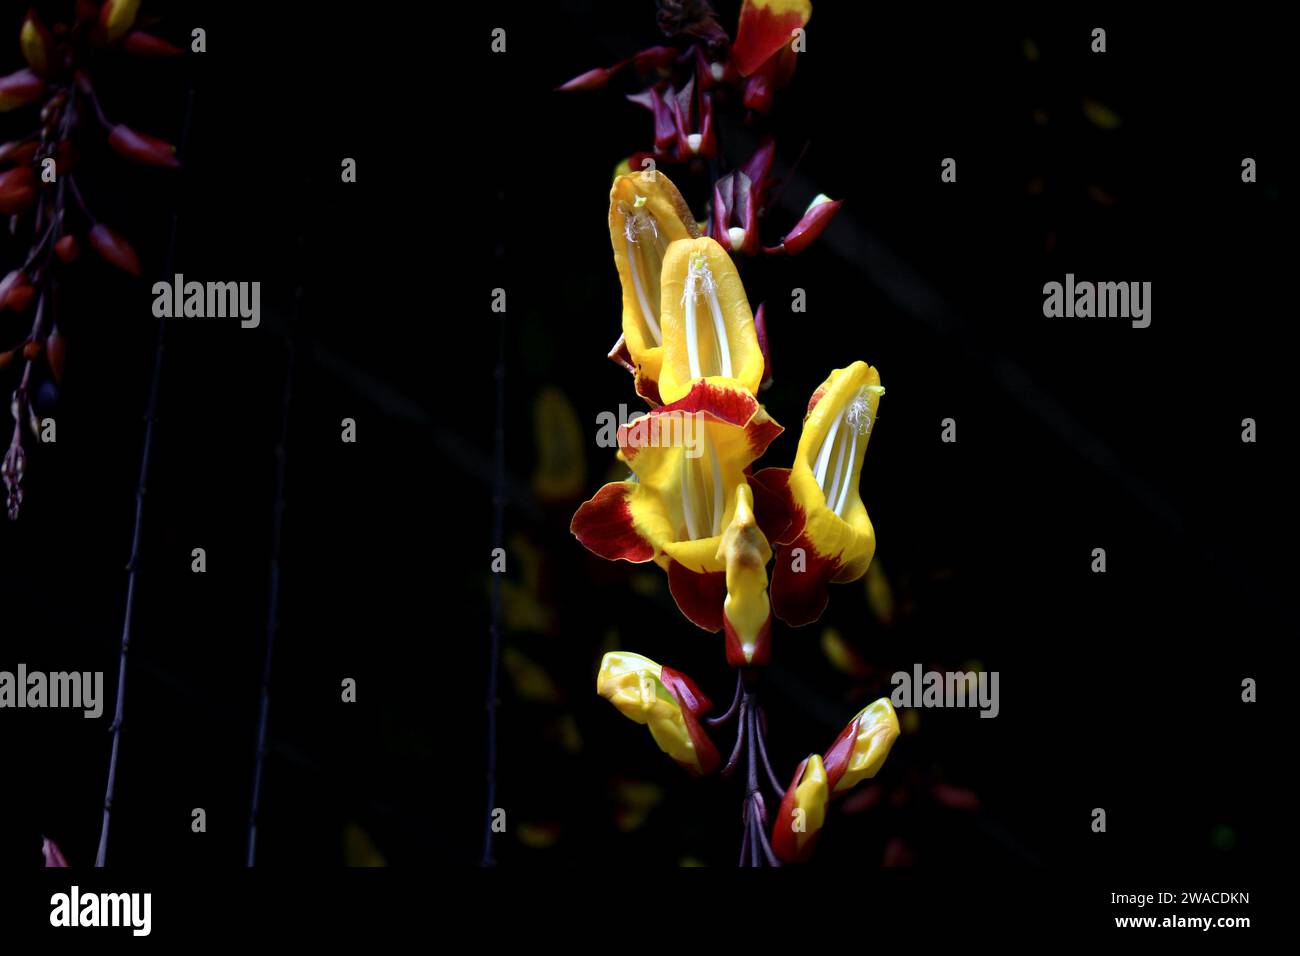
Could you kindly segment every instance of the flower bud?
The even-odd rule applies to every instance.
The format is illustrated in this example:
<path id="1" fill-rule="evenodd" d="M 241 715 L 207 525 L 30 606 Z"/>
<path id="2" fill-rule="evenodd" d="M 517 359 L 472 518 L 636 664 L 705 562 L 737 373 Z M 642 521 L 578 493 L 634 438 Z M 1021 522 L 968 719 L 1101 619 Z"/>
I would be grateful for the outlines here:
<path id="1" fill-rule="evenodd" d="M 771 839 L 772 849 L 779 858 L 786 862 L 802 862 L 808 860 L 824 822 L 830 793 L 827 774 L 821 757 L 813 754 L 800 763 L 779 807 L 774 823 Z"/>
<path id="2" fill-rule="evenodd" d="M 687 677 L 640 655 L 626 652 L 611 652 L 604 655 L 597 681 L 597 691 L 626 716 L 638 723 L 647 724 L 656 743 L 661 749 L 692 774 L 705 775 L 715 770 L 721 760 L 716 748 L 700 726 L 699 718 L 712 709 L 712 704 Z"/>
<path id="3" fill-rule="evenodd" d="M 850 789 L 861 780 L 874 777 L 884 762 L 900 731 L 897 717 L 889 698 L 880 698 L 862 710 L 845 728 L 825 755 L 824 762 L 831 791 L 837 793 Z"/>

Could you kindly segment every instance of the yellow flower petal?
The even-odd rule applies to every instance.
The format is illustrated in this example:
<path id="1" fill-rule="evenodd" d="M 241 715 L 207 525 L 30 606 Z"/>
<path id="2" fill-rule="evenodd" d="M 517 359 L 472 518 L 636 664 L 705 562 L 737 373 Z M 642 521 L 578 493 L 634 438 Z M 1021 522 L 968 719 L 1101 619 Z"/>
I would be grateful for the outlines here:
<path id="1" fill-rule="evenodd" d="M 628 352 L 641 375 L 657 382 L 662 360 L 661 297 L 661 275 L 665 252 L 672 242 L 698 235 L 695 220 L 680 193 L 666 175 L 656 169 L 618 175 L 610 192 L 609 226 L 611 241 L 622 288 L 623 305 L 622 328 Z"/>
<path id="2" fill-rule="evenodd" d="M 626 716 L 638 723 L 647 725 L 653 738 L 660 749 L 689 770 L 697 774 L 710 772 L 719 760 L 716 751 L 702 752 L 697 746 L 697 741 L 713 750 L 706 736 L 694 737 L 687 722 L 688 718 L 674 694 L 664 684 L 661 665 L 641 655 L 627 652 L 611 652 L 604 656 L 597 679 L 597 691 Z"/>
<path id="3" fill-rule="evenodd" d="M 713 238 L 683 239 L 670 245 L 663 260 L 661 306 L 663 341 L 663 363 L 658 388 L 665 404 L 684 397 L 701 378 L 712 384 L 738 388 L 755 395 L 763 376 L 764 360 L 745 290 L 729 254 Z"/>
<path id="4" fill-rule="evenodd" d="M 873 777 L 879 771 L 900 731 L 897 715 L 889 698 L 880 698 L 862 710 L 846 728 L 825 755 L 825 762 L 834 793 L 843 792 L 862 780 Z"/>
<path id="5" fill-rule="evenodd" d="M 770 656 L 770 607 L 766 566 L 772 555 L 769 543 L 757 524 L 754 513 L 752 491 L 746 483 L 736 487 L 732 518 L 720 539 L 715 558 L 725 564 L 727 596 L 723 605 L 727 658 L 732 667 L 767 663 Z"/>

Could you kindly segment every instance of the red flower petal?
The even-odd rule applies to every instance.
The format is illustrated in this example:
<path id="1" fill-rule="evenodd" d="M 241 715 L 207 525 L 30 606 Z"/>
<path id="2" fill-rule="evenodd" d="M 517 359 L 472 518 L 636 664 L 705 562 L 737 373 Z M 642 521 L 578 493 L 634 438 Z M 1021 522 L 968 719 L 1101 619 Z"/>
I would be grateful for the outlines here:
<path id="1" fill-rule="evenodd" d="M 781 426 L 765 414 L 759 416 L 762 407 L 754 397 L 742 389 L 725 387 L 700 381 L 684 397 L 673 403 L 655 408 L 647 413 L 650 417 L 679 413 L 684 415 L 702 413 L 707 421 L 713 421 L 746 429 L 748 439 L 755 458 L 759 457 L 783 430 Z M 619 427 L 617 440 L 626 460 L 631 463 L 642 447 L 635 440 L 637 434 L 648 434 L 650 430 L 639 431 L 638 418 Z"/>
<path id="2" fill-rule="evenodd" d="M 628 100 L 643 106 L 652 112 L 654 119 L 654 146 L 656 153 L 665 154 L 673 150 L 677 141 L 677 127 L 673 110 L 670 104 L 674 96 L 672 85 L 667 85 L 665 94 L 656 87 L 649 88 L 638 94 L 627 95 Z"/>
<path id="3" fill-rule="evenodd" d="M 668 568 L 669 589 L 679 608 L 688 620 L 707 631 L 716 632 L 723 627 L 723 603 L 726 597 L 725 572 L 698 573 L 690 570 L 676 561 L 671 561 Z"/>
<path id="4" fill-rule="evenodd" d="M 712 702 L 705 696 L 688 676 L 667 666 L 662 666 L 659 680 L 673 696 L 681 707 L 684 722 L 700 761 L 700 773 L 704 775 L 712 773 L 721 761 L 716 747 L 701 725 L 699 718 L 713 710 Z"/>
<path id="5" fill-rule="evenodd" d="M 819 236 L 842 205 L 842 200 L 818 202 L 811 206 L 797 224 L 784 238 L 780 247 L 767 251 L 776 252 L 784 252 L 791 255 L 797 254 L 805 249 Z"/>
<path id="6" fill-rule="evenodd" d="M 651 560 L 654 556 L 654 547 L 635 529 L 632 512 L 626 498 L 631 489 L 629 483 L 615 482 L 603 486 L 593 498 L 581 505 L 571 521 L 571 531 L 585 547 L 602 558 L 640 563 Z"/>
<path id="7" fill-rule="evenodd" d="M 829 584 L 840 568 L 840 561 L 818 553 L 807 535 L 801 533 L 789 544 L 778 548 L 774 564 L 770 592 L 773 612 L 790 626 L 804 626 L 818 620 L 824 612 L 829 600 Z M 802 570 L 795 570 L 795 549 L 802 549 L 801 564 Z"/>
<path id="8" fill-rule="evenodd" d="M 754 499 L 755 516 L 760 528 L 773 545 L 789 543 L 803 530 L 803 512 L 796 505 L 790 493 L 788 484 L 790 468 L 769 467 L 747 476 Z"/>
<path id="9" fill-rule="evenodd" d="M 781 48 L 791 42 L 793 30 L 807 25 L 812 6 L 808 4 L 806 10 L 790 9 L 777 13 L 764 0 L 745 0 L 740 16 L 736 39 L 732 47 L 732 59 L 742 76 L 750 76 L 777 53 Z"/>

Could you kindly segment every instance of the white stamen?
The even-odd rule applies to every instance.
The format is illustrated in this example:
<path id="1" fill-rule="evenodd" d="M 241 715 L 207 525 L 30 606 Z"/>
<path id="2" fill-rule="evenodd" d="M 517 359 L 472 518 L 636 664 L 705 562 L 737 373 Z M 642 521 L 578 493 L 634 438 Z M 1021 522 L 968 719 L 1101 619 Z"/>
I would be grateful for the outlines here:
<path id="1" fill-rule="evenodd" d="M 689 486 L 692 476 L 690 466 L 687 459 L 683 455 L 681 470 L 681 487 L 683 507 L 683 511 L 686 521 L 689 540 L 697 540 L 699 536 L 694 516 L 692 499 Z"/>
<path id="2" fill-rule="evenodd" d="M 866 386 L 857 393 L 844 412 L 845 418 L 858 434 L 866 434 L 871 430 L 872 422 L 870 405 Z"/>
<path id="3" fill-rule="evenodd" d="M 728 229 L 728 240 L 732 249 L 737 250 L 741 248 L 745 242 L 746 232 L 742 227 L 734 226 Z"/>
<path id="4" fill-rule="evenodd" d="M 698 133 L 692 133 L 687 136 L 687 144 L 692 154 L 698 153 L 702 143 L 702 134 Z"/>
<path id="5" fill-rule="evenodd" d="M 847 494 L 852 483 L 851 478 L 856 456 L 857 439 L 861 433 L 855 429 L 852 435 L 852 439 L 848 455 L 848 464 L 842 475 L 843 480 L 837 500 L 834 506 L 834 511 L 837 516 L 843 517 L 843 510 L 847 500 Z"/>
<path id="6" fill-rule="evenodd" d="M 831 471 L 831 483 L 829 489 L 824 489 L 824 494 L 827 504 L 831 506 L 837 498 L 844 474 L 844 458 L 849 442 L 841 438 L 838 443 L 839 451 L 834 465 Z M 849 467 L 851 470 L 852 464 L 851 458 Z"/>
<path id="7" fill-rule="evenodd" d="M 630 271 L 641 312 L 656 346 L 662 345 L 662 335 L 655 311 L 649 303 L 638 264 L 638 256 L 642 234 L 649 232 L 654 240 L 658 239 L 657 226 L 652 216 L 640 210 L 631 210 L 625 203 L 620 205 L 624 218 L 624 231 L 627 242 L 627 253 Z"/>
<path id="8" fill-rule="evenodd" d="M 721 534 L 722 528 L 723 498 L 722 481 L 718 456 L 710 454 L 714 481 L 714 495 L 712 504 L 713 518 L 712 532 L 714 536 Z"/>
<path id="9" fill-rule="evenodd" d="M 710 64 L 710 74 L 715 81 L 721 81 L 725 74 L 725 67 L 723 63 L 719 62 L 714 62 Z"/>
<path id="10" fill-rule="evenodd" d="M 717 340 L 720 374 L 729 378 L 733 375 L 728 337 L 717 294 L 716 284 L 704 256 L 697 253 L 691 259 L 684 287 L 683 302 L 685 308 L 688 366 L 692 379 L 708 374 L 701 370 L 698 339 L 697 296 L 706 296 Z"/>
<path id="11" fill-rule="evenodd" d="M 842 416 L 837 416 L 832 424 L 828 433 L 824 439 L 817 458 L 815 469 L 815 477 L 819 486 L 825 489 L 825 479 L 829 457 L 834 441 L 842 420 Z"/>
<path id="12" fill-rule="evenodd" d="M 721 365 L 721 375 L 728 377 L 732 376 L 732 370 L 728 337 L 715 288 L 710 284 L 708 295 L 710 308 L 713 318 Z"/>
<path id="13" fill-rule="evenodd" d="M 637 247 L 635 241 L 628 241 L 628 254 L 629 268 L 642 315 L 657 347 L 662 344 L 662 333 L 651 308 L 644 288 L 637 263 Z"/>

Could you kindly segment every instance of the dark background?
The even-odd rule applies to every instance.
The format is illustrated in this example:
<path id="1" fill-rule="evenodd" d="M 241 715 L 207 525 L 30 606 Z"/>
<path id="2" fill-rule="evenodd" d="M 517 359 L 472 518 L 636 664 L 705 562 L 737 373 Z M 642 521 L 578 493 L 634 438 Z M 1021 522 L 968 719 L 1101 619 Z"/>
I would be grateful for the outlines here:
<path id="1" fill-rule="evenodd" d="M 474 863 L 481 857 L 496 324 L 490 289 L 507 288 L 508 553 L 498 801 L 509 821 L 494 856 L 508 866 L 731 865 L 739 839 L 739 784 L 690 781 L 593 691 L 600 654 L 617 645 L 684 670 L 724 707 L 733 687 L 720 642 L 681 619 L 657 570 L 600 562 L 568 536 L 571 511 L 610 475 L 610 454 L 594 445 L 596 415 L 637 403 L 627 374 L 603 358 L 618 333 L 619 292 L 604 219 L 614 164 L 650 144 L 650 115 L 620 96 L 640 88 L 630 73 L 599 93 L 552 94 L 556 83 L 659 42 L 651 2 L 474 6 L 471 10 L 382 4 L 347 13 L 291 3 L 239 19 L 215 6 L 171 4 L 155 31 L 181 42 L 192 25 L 208 29 L 208 53 L 178 62 L 106 64 L 99 92 L 110 115 L 169 140 L 179 138 L 188 82 L 195 88 L 184 173 L 130 167 L 106 152 L 85 158 L 87 202 L 138 246 L 145 278 L 131 282 L 86 256 L 66 288 L 67 375 L 55 410 L 60 442 L 30 452 L 23 517 L 0 528 L 0 668 L 104 670 L 110 710 L 154 333 L 149 287 L 163 272 L 171 212 L 180 211 L 175 270 L 197 279 L 262 280 L 263 324 L 169 322 L 155 455 L 150 481 L 110 863 L 242 865 L 266 615 L 276 442 L 288 339 L 296 343 L 278 644 L 258 861 L 268 866 L 360 862 L 358 828 L 390 864 Z M 753 131 L 775 132 L 780 174 L 810 145 L 766 236 L 773 242 L 818 190 L 847 202 L 822 239 L 803 256 L 745 265 L 750 303 L 765 302 L 777 380 L 763 401 L 786 430 L 762 463 L 789 465 L 807 397 L 830 370 L 862 357 L 878 367 L 887 390 L 861 486 L 896 607 L 891 621 L 871 612 L 861 583 L 834 588 L 827 617 L 805 630 L 777 627 L 767 700 L 771 753 L 783 777 L 912 664 L 952 671 L 972 661 L 1000 673 L 1001 716 L 925 710 L 885 763 L 875 807 L 831 816 L 816 859 L 823 866 L 1019 864 L 1114 867 L 1252 862 L 1269 838 L 1261 795 L 1274 787 L 1267 712 L 1282 626 L 1286 336 L 1284 283 L 1282 34 L 1259 27 L 1060 15 L 1050 20 L 914 17 L 819 2 L 794 82 L 755 129 L 723 129 L 724 168 L 747 159 Z M 6 710 L 0 728 L 6 766 L 0 859 L 35 867 L 44 833 L 76 863 L 93 860 L 108 752 L 108 716 Z M 582 495 L 546 503 L 531 488 L 539 454 L 534 399 L 544 386 L 561 387 L 583 429 Z M 1153 283 L 1153 324 L 1043 318 L 1041 286 L 1065 276 Z M 869 667 L 856 679 L 833 669 L 820 647 L 824 626 L 833 625 Z M 1105 104 L 1122 122 L 1109 130 L 1087 120 L 1084 100 Z M 976 795 L 976 810 L 945 806 L 935 784 Z M 699 180 L 664 166 L 703 217 Z M 1259 679 L 1264 704 L 1240 703 L 1245 676 Z M 359 183 L 339 183 L 340 157 L 358 158 Z M 357 445 L 338 441 L 342 417 L 358 419 Z M 1108 29 L 1108 53 L 1088 52 L 1092 27 Z M 494 26 L 507 28 L 508 53 L 487 52 Z M 1258 159 L 1259 183 L 1240 183 L 1242 157 Z M 789 314 L 791 288 L 807 290 L 808 314 Z M 358 679 L 358 703 L 339 703 L 342 678 Z M 958 183 L 938 181 L 943 157 L 958 159 Z M 190 573 L 191 548 L 207 548 L 208 573 Z M 208 834 L 190 833 L 190 810 L 207 809 Z M 1259 443 L 1240 442 L 1243 417 L 1259 421 Z M 942 418 L 958 420 L 958 443 L 939 442 Z M 1106 548 L 1108 573 L 1090 573 L 1092 548 Z M 1108 833 L 1090 832 L 1092 808 L 1107 809 Z M 21 340 L 23 326 L 7 312 L 0 330 Z M 731 30 L 737 4 L 718 3 L 720 22 Z M 0 116 L 5 138 L 31 118 Z M 20 66 L 15 42 L 0 69 Z"/>

